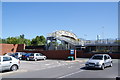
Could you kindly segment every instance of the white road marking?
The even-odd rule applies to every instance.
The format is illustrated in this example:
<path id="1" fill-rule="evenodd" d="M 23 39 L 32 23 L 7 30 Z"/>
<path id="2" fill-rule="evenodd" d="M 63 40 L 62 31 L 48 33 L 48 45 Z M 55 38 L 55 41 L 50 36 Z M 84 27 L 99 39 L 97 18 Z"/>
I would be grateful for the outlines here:
<path id="1" fill-rule="evenodd" d="M 74 74 L 80 73 L 81 72 L 85 70 L 81 70 L 73 73 L 71 73 L 57 78 L 64 78 L 68 76 L 70 76 Z"/>
<path id="2" fill-rule="evenodd" d="M 43 68 L 34 69 L 34 71 L 39 70 L 41 70 L 53 68 L 57 67 L 64 66 L 72 64 L 75 64 L 73 63 L 58 63 L 58 65 L 52 66 L 48 66 L 51 65 L 50 63 L 46 63 L 48 64 L 44 64 L 49 67 Z M 28 70 L 22 69 L 19 70 L 10 72 L 1 73 L 3 74 L 1 75 L 7 75 L 17 73 L 23 72 L 27 72 L 31 70 L 26 69 Z M 26 62 L 31 64 L 32 63 L 36 64 L 35 63 L 37 64 L 42 62 L 39 61 L 37 62 L 32 61 L 34 62 L 28 61 L 21 61 L 24 63 L 25 62 L 26 64 Z M 72 68 L 74 66 L 70 66 L 67 68 Z M 51 63 L 53 64 L 55 63 Z"/>
<path id="3" fill-rule="evenodd" d="M 47 65 L 52 65 L 50 64 L 44 64 Z"/>
<path id="4" fill-rule="evenodd" d="M 68 64 L 59 64 L 55 66 L 50 66 L 46 68 L 37 69 L 34 71 L 39 70 L 43 70 L 53 68 L 63 66 L 70 65 Z M 73 66 L 69 67 L 72 68 L 72 67 Z"/>
<path id="5" fill-rule="evenodd" d="M 72 68 L 74 66 L 70 66 L 67 68 Z"/>

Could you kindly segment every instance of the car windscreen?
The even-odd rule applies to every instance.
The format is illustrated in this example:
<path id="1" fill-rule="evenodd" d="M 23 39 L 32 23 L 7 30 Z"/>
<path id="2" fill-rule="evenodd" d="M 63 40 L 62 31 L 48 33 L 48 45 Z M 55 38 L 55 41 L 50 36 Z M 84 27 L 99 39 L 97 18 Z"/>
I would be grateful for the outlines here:
<path id="1" fill-rule="evenodd" d="M 34 56 L 34 54 L 30 54 L 30 56 Z"/>
<path id="2" fill-rule="evenodd" d="M 16 57 L 18 54 L 19 53 L 15 53 Z"/>
<path id="3" fill-rule="evenodd" d="M 103 56 L 101 55 L 95 55 L 97 56 L 93 56 L 92 59 L 101 60 L 103 59 Z"/>

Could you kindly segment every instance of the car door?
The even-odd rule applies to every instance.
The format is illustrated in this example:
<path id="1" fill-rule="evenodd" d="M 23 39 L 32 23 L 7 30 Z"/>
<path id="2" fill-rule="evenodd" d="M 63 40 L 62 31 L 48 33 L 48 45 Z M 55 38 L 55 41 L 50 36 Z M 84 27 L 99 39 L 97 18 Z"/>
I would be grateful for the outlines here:
<path id="1" fill-rule="evenodd" d="M 1 64 L 2 66 L 2 70 L 9 70 L 12 63 L 12 58 L 10 57 L 5 57 L 7 56 L 3 57 L 3 60 Z"/>
<path id="2" fill-rule="evenodd" d="M 41 59 L 44 59 L 44 57 L 40 52 L 39 56 L 40 54 Z"/>
<path id="3" fill-rule="evenodd" d="M 18 58 L 19 53 L 15 53 L 15 58 L 19 59 Z"/>
<path id="4" fill-rule="evenodd" d="M 109 55 L 107 55 L 108 62 L 108 66 L 111 65 L 111 59 Z"/>
<path id="5" fill-rule="evenodd" d="M 42 59 L 41 58 L 39 54 L 36 54 L 36 58 L 38 59 Z"/>
<path id="6" fill-rule="evenodd" d="M 105 62 L 105 66 L 109 66 L 109 60 L 106 54 L 104 57 Z"/>

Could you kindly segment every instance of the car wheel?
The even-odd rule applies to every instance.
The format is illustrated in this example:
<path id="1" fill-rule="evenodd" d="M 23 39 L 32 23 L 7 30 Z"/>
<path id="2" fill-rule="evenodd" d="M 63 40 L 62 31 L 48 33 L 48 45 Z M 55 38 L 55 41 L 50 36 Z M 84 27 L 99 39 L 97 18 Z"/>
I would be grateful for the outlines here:
<path id="1" fill-rule="evenodd" d="M 35 61 L 37 61 L 37 58 L 35 58 Z"/>
<path id="2" fill-rule="evenodd" d="M 26 60 L 29 61 L 29 58 L 27 56 Z"/>
<path id="3" fill-rule="evenodd" d="M 11 66 L 10 70 L 12 71 L 16 71 L 18 68 L 18 66 L 16 65 L 12 65 L 14 66 Z"/>
<path id="4" fill-rule="evenodd" d="M 21 56 L 19 59 L 22 60 Z"/>
<path id="5" fill-rule="evenodd" d="M 105 69 L 105 65 L 103 64 L 101 67 L 102 71 L 103 70 Z"/>
<path id="6" fill-rule="evenodd" d="M 45 56 L 43 60 L 46 60 Z"/>
<path id="7" fill-rule="evenodd" d="M 110 64 L 110 67 L 112 67 L 112 61 Z"/>

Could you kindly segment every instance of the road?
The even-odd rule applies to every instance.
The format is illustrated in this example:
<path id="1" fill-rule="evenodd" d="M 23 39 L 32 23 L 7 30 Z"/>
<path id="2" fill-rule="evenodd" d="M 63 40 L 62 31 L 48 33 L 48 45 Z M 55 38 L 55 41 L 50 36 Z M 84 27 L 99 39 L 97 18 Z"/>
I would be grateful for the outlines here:
<path id="1" fill-rule="evenodd" d="M 119 60 L 115 59 L 113 61 L 113 67 L 109 67 L 104 69 L 105 70 L 94 69 L 90 69 L 88 70 L 84 69 L 84 65 L 85 61 L 79 62 L 81 61 L 71 62 L 67 62 L 67 64 L 64 63 L 64 64 L 52 66 L 49 66 L 49 63 L 48 65 L 49 67 L 44 68 L 40 69 L 36 69 L 36 67 L 32 66 L 32 69 L 28 71 L 27 70 L 23 70 L 22 72 L 22 69 L 20 73 L 20 70 L 18 73 L 17 71 L 13 73 L 7 73 L 9 74 L 4 73 L 6 74 L 3 73 L 2 77 L 5 78 L 55 78 L 59 79 L 66 78 L 116 78 L 118 75 L 118 61 Z M 35 69 L 37 70 L 34 70 Z"/>

